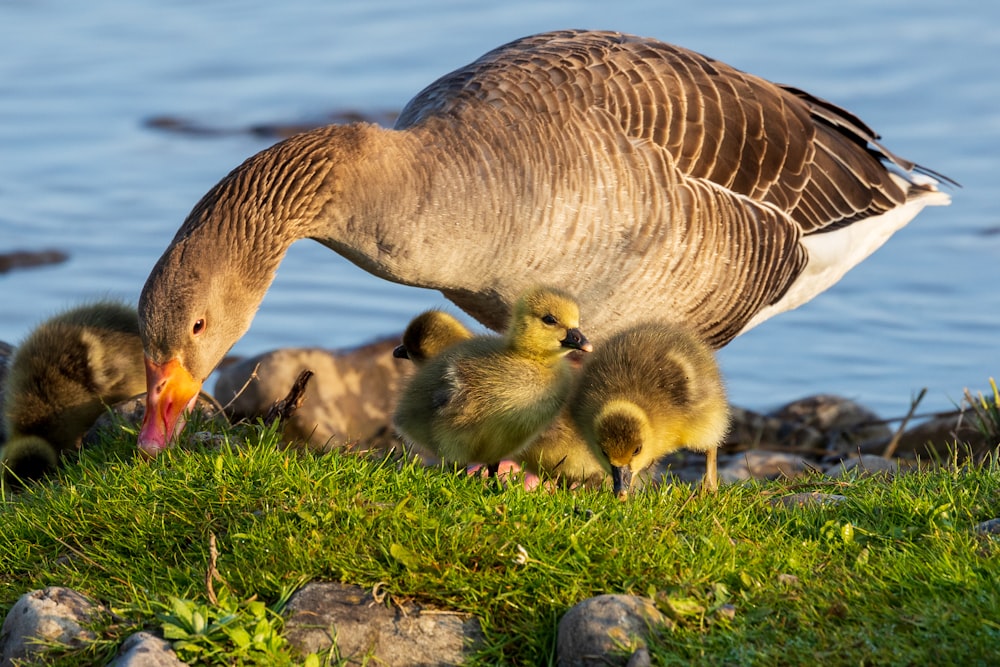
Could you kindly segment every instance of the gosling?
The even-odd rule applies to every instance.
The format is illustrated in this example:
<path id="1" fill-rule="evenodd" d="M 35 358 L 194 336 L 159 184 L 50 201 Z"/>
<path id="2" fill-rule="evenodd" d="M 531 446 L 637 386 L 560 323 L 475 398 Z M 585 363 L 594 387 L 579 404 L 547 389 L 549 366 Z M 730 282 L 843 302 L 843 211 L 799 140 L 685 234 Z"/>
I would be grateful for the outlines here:
<path id="1" fill-rule="evenodd" d="M 502 459 L 517 455 L 554 420 L 562 408 L 572 388 L 573 372 L 565 357 L 572 350 L 590 351 L 592 347 L 579 329 L 579 306 L 574 298 L 559 289 L 537 287 L 522 295 L 515 304 L 505 336 L 477 336 L 455 343 L 421 365 L 401 394 L 394 416 L 396 428 L 407 440 L 432 452 L 442 461 L 455 464 L 484 463 L 494 475 Z"/>
<path id="2" fill-rule="evenodd" d="M 404 331 L 401 344 L 393 350 L 393 357 L 408 359 L 418 366 L 422 365 L 429 359 L 436 356 L 452 345 L 472 338 L 473 334 L 456 318 L 445 311 L 433 309 L 424 312 L 413 319 Z"/>
<path id="3" fill-rule="evenodd" d="M 38 479 L 55 468 L 61 455 L 79 448 L 83 436 L 108 406 L 143 392 L 146 386 L 143 349 L 138 329 L 138 317 L 135 309 L 114 301 L 101 301 L 68 310 L 44 322 L 34 329 L 16 349 L 12 358 L 4 394 L 3 414 L 8 440 L 0 452 L 0 467 L 11 484 Z"/>
<path id="4" fill-rule="evenodd" d="M 576 431 L 564 409 L 557 419 L 525 449 L 521 457 L 521 464 L 530 472 L 543 479 L 557 479 L 568 486 L 573 484 L 597 480 L 603 481 L 607 473 Z M 472 337 L 472 333 L 456 318 L 444 311 L 434 309 L 423 312 L 412 320 L 404 332 L 401 344 L 394 349 L 393 354 L 396 358 L 409 359 L 419 366 L 449 347 Z"/>
<path id="5" fill-rule="evenodd" d="M 652 322 L 638 325 L 614 334 L 589 357 L 584 367 L 578 388 L 570 406 L 572 418 L 584 439 L 611 474 L 614 493 L 621 499 L 627 498 L 633 478 L 658 459 L 680 448 L 706 452 L 706 470 L 702 489 L 717 491 L 717 450 L 729 427 L 728 403 L 722 378 L 712 351 L 706 344 L 680 326 Z"/>

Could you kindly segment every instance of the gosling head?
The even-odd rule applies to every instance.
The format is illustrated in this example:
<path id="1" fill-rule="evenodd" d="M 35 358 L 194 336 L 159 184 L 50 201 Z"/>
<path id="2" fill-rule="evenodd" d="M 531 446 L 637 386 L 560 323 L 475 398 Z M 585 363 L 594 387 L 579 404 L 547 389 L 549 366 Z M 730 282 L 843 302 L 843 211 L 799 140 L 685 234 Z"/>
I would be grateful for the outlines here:
<path id="1" fill-rule="evenodd" d="M 652 437 L 652 429 L 647 415 L 640 407 L 628 401 L 614 400 L 604 405 L 594 420 L 594 431 L 598 446 L 609 464 L 613 485 L 613 491 L 619 499 L 624 500 L 628 497 L 634 473 L 642 471 L 652 463 L 653 455 L 652 447 L 647 446 Z"/>
<path id="2" fill-rule="evenodd" d="M 393 350 L 393 357 L 408 359 L 419 365 L 456 343 L 466 340 L 472 335 L 462 323 L 450 314 L 439 310 L 429 310 L 419 315 L 410 322 L 402 336 L 402 343 Z"/>
<path id="3" fill-rule="evenodd" d="M 579 329 L 579 307 L 574 297 L 558 289 L 543 287 L 536 287 L 523 294 L 514 305 L 507 336 L 511 346 L 520 352 L 531 356 L 548 357 L 561 357 L 573 350 L 590 351 L 594 348 Z"/>

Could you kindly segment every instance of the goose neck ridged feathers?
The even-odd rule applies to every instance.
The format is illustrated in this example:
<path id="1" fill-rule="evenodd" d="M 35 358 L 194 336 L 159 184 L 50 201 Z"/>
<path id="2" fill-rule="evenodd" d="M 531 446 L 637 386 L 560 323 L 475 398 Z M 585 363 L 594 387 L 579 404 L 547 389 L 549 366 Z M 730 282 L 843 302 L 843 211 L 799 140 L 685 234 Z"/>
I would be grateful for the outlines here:
<path id="1" fill-rule="evenodd" d="M 596 341 L 622 326 L 653 315 L 688 325 L 715 348 L 775 314 L 802 304 L 830 286 L 926 206 L 949 202 L 937 186 L 943 177 L 892 154 L 857 116 L 797 89 L 768 82 L 691 51 L 648 38 L 603 31 L 558 31 L 518 39 L 435 81 L 408 102 L 392 130 L 369 125 L 331 126 L 293 137 L 246 160 L 198 203 L 150 275 L 139 301 L 150 397 L 140 444 L 151 454 L 165 446 L 201 383 L 247 328 L 289 245 L 302 237 L 319 241 L 375 275 L 396 282 L 436 289 L 486 326 L 499 330 L 509 318 L 513 301 L 530 284 L 570 285 L 583 306 L 582 318 Z"/>

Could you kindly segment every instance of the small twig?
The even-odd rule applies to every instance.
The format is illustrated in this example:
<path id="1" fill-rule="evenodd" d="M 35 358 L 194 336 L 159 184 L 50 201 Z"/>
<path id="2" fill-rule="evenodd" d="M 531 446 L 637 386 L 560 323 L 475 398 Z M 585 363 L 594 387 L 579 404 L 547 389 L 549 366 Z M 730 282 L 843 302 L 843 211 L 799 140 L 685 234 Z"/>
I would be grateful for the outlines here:
<path id="1" fill-rule="evenodd" d="M 212 605 L 218 605 L 217 597 L 214 590 L 213 581 L 217 579 L 225 583 L 217 569 L 217 563 L 218 553 L 216 543 L 216 537 L 213 533 L 209 533 L 209 562 L 205 577 L 207 596 Z"/>
<path id="2" fill-rule="evenodd" d="M 232 406 L 235 402 L 248 388 L 253 381 L 259 379 L 258 372 L 260 363 L 255 365 L 253 370 L 245 382 L 242 386 L 227 403 L 223 406 L 223 410 L 226 410 Z"/>
<path id="3" fill-rule="evenodd" d="M 919 404 L 927 393 L 928 389 L 924 386 L 918 394 L 916 398 L 911 401 L 911 405 L 907 414 L 903 419 L 892 438 L 887 445 L 882 455 L 884 459 L 891 459 L 900 441 L 908 423 L 913 416 Z"/>
<path id="4" fill-rule="evenodd" d="M 305 391 L 309 380 L 314 373 L 310 370 L 306 369 L 300 373 L 286 397 L 276 402 L 271 406 L 263 420 L 265 426 L 270 426 L 277 420 L 287 420 L 300 406 L 304 398 Z"/>

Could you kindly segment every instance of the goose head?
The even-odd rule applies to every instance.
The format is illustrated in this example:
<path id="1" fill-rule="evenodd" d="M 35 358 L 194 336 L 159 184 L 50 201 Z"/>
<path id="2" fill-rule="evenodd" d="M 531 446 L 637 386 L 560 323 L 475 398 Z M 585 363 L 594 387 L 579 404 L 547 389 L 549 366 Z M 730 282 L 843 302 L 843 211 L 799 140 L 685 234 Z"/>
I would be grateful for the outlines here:
<path id="1" fill-rule="evenodd" d="M 168 446 L 173 436 L 184 427 L 183 413 L 193 405 L 204 382 L 236 341 L 246 332 L 273 276 L 273 268 L 263 273 L 240 261 L 247 254 L 221 250 L 204 236 L 176 239 L 155 266 L 144 287 L 139 300 L 139 324 L 145 355 L 147 403 L 138 443 L 141 452 L 153 456 Z"/>
<path id="2" fill-rule="evenodd" d="M 579 307 L 574 297 L 564 291 L 547 287 L 535 287 L 523 294 L 514 305 L 507 334 L 508 340 L 512 348 L 525 355 L 542 358 L 559 358 L 574 350 L 589 352 L 594 348 L 580 330 Z"/>
<path id="3" fill-rule="evenodd" d="M 613 491 L 619 499 L 626 499 L 630 490 L 633 474 L 642 471 L 652 463 L 655 456 L 653 448 L 649 446 L 652 436 L 652 428 L 645 412 L 632 402 L 624 400 L 612 400 L 605 404 L 594 419 L 594 431 L 598 445 L 609 466 L 612 478 Z"/>

